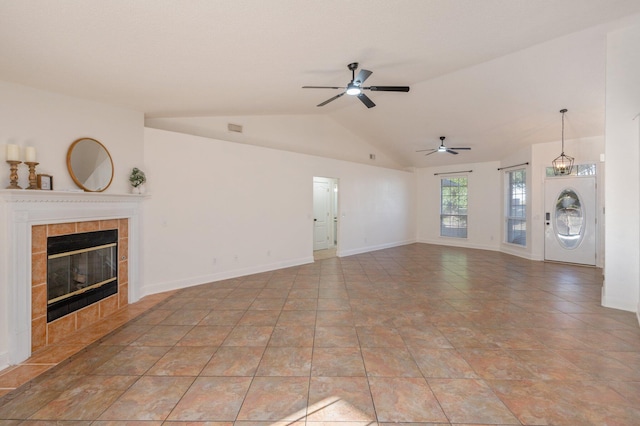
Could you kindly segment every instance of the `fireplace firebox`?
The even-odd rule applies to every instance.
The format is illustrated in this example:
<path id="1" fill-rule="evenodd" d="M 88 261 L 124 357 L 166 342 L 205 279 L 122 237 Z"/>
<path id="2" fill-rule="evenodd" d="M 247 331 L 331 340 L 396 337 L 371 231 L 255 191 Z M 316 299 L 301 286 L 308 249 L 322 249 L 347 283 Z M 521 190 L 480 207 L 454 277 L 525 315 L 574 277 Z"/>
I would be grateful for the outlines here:
<path id="1" fill-rule="evenodd" d="M 47 242 L 47 322 L 51 322 L 66 315 L 110 296 L 118 292 L 118 229 L 106 230 L 48 237 Z"/>

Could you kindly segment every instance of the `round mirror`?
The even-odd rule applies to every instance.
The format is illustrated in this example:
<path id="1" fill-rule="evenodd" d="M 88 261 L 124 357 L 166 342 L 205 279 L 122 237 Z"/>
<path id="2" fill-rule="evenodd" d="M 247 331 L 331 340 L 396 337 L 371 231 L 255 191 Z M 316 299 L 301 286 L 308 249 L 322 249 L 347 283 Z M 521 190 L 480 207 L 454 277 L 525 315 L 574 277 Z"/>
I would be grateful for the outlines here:
<path id="1" fill-rule="evenodd" d="M 89 192 L 101 192 L 108 188 L 112 181 L 114 172 L 113 162 L 108 151 L 101 143 L 94 139 L 88 138 L 83 138 L 75 141 L 71 144 L 67 154 L 67 164 L 69 172 L 74 182 L 82 189 Z"/>

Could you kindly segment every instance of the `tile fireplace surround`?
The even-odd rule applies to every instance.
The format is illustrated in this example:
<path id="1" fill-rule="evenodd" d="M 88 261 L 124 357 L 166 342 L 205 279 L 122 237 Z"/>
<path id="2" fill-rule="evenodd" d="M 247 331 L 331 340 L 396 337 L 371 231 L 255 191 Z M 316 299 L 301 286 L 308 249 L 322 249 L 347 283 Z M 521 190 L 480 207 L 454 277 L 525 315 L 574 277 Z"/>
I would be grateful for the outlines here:
<path id="1" fill-rule="evenodd" d="M 140 298 L 139 290 L 140 228 L 139 218 L 140 206 L 143 197 L 139 195 L 27 190 L 0 190 L 0 282 L 6 283 L 0 290 L 0 311 L 6 311 L 0 327 L 0 365 L 16 364 L 28 358 L 33 350 L 55 341 L 57 333 L 78 329 Z M 46 236 L 117 228 L 122 247 L 119 254 L 119 293 L 82 310 L 47 325 L 42 316 L 43 304 L 41 286 L 46 279 Z M 44 308 L 46 312 L 46 289 L 44 295 Z M 41 247 L 44 240 L 45 248 Z"/>
<path id="2" fill-rule="evenodd" d="M 32 314 L 31 348 L 32 352 L 59 341 L 63 339 L 73 332 L 98 322 L 102 318 L 107 317 L 128 304 L 128 219 L 110 219 L 32 226 L 31 282 L 32 286 L 31 308 Z M 47 301 L 48 297 L 47 282 L 47 238 L 56 236 L 77 234 L 87 232 L 109 230 L 118 229 L 118 292 L 89 305 L 47 323 Z"/>

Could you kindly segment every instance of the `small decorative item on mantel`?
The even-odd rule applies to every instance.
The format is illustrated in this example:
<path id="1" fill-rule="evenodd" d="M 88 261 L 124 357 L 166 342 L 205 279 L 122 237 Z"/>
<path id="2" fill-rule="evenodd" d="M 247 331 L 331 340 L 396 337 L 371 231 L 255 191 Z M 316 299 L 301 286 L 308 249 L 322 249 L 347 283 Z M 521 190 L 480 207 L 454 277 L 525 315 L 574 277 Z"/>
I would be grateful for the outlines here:
<path id="1" fill-rule="evenodd" d="M 53 190 L 53 178 L 51 175 L 43 174 L 38 174 L 37 177 L 37 186 L 36 184 L 37 189 L 44 190 Z"/>
<path id="2" fill-rule="evenodd" d="M 20 153 L 20 149 L 18 145 L 12 144 L 7 144 L 7 148 L 6 161 L 10 166 L 10 185 L 5 189 L 23 189 L 18 184 L 18 166 L 21 162 L 19 159 Z"/>
<path id="3" fill-rule="evenodd" d="M 36 151 L 34 147 L 29 146 L 25 148 L 25 159 L 24 163 L 28 166 L 29 170 L 29 185 L 28 189 L 32 190 L 39 189 L 37 182 L 36 166 L 39 164 L 36 160 Z"/>
<path id="4" fill-rule="evenodd" d="M 143 194 L 145 190 L 144 185 L 146 181 L 146 177 L 144 172 L 139 169 L 134 167 L 129 177 L 129 181 L 132 187 L 132 193 L 137 194 Z"/>

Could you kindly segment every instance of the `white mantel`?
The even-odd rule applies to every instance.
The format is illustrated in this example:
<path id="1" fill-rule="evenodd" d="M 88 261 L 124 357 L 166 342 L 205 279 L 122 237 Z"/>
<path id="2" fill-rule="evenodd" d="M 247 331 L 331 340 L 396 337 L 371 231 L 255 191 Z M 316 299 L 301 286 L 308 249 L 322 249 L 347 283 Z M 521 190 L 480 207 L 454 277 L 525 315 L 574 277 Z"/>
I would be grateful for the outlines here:
<path id="1" fill-rule="evenodd" d="M 23 361 L 31 355 L 31 228 L 35 225 L 129 218 L 129 292 L 128 297 L 131 304 L 139 299 L 140 278 L 141 240 L 141 225 L 140 220 L 142 195 L 33 190 L 0 190 L 0 284 L 0 363 L 0 369 L 5 365 L 12 365 Z"/>

